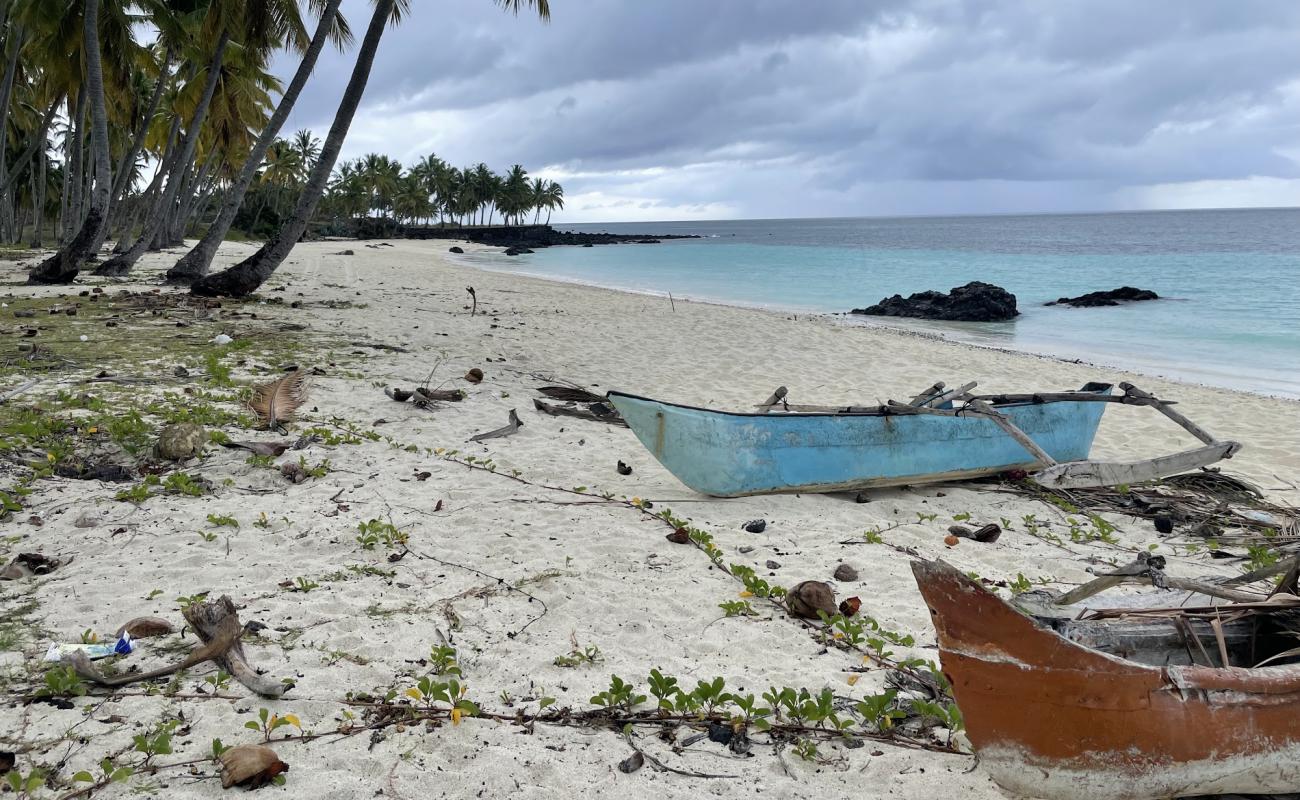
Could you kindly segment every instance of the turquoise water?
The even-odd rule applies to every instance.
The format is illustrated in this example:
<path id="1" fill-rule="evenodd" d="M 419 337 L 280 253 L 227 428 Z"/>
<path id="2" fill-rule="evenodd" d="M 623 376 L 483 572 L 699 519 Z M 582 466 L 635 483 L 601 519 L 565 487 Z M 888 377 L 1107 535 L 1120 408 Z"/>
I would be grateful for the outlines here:
<path id="1" fill-rule="evenodd" d="M 694 233 L 708 238 L 643 245 L 550 248 L 513 259 L 490 253 L 474 258 L 481 266 L 629 290 L 668 293 L 680 297 L 807 312 L 837 313 L 872 304 L 891 294 L 950 288 L 977 279 L 1002 286 L 1017 295 L 1021 316 L 1007 323 L 939 323 L 857 318 L 939 333 L 960 340 L 1084 360 L 1165 376 L 1283 396 L 1300 397 L 1300 209 L 884 219 L 783 220 L 564 226 L 572 230 L 648 233 Z M 1165 300 L 1106 308 L 1043 307 L 1049 299 L 1124 285 L 1153 289 Z"/>

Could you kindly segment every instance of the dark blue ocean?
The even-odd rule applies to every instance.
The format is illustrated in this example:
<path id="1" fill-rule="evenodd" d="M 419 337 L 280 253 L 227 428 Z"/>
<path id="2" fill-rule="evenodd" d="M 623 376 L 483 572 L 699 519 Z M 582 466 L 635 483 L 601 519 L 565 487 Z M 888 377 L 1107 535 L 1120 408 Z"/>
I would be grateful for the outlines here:
<path id="1" fill-rule="evenodd" d="M 622 233 L 696 234 L 706 238 L 645 245 L 552 248 L 510 259 L 492 254 L 475 258 L 481 266 L 603 286 L 735 304 L 832 314 L 872 304 L 889 294 L 948 289 L 976 279 L 1000 285 L 1017 295 L 1021 316 L 1008 323 L 930 323 L 866 318 L 943 334 L 959 340 L 1085 360 L 1173 378 L 1300 398 L 1300 208 L 1054 215 L 815 219 L 563 225 L 560 229 Z M 1153 289 L 1166 299 L 1117 307 L 1086 309 L 1043 306 L 1049 299 L 1127 285 Z"/>

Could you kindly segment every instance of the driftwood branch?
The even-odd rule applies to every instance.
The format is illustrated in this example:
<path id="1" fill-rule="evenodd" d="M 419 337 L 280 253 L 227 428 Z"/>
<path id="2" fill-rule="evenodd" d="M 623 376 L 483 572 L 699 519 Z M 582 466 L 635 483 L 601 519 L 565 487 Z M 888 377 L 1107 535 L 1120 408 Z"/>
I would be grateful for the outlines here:
<path id="1" fill-rule="evenodd" d="M 509 413 L 509 422 L 506 426 L 476 435 L 470 438 L 470 442 L 479 442 L 494 438 L 498 438 L 512 435 L 517 432 L 522 425 L 521 421 L 517 414 L 516 410 L 511 409 Z"/>

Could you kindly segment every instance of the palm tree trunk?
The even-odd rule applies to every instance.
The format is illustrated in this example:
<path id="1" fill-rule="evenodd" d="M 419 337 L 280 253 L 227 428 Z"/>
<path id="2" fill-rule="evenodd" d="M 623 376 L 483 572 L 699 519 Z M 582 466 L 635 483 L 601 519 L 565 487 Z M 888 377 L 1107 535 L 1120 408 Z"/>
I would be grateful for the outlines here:
<path id="1" fill-rule="evenodd" d="M 128 251 L 105 262 L 95 271 L 96 275 L 118 277 L 125 276 L 151 245 L 154 238 L 162 228 L 177 198 L 184 173 L 193 159 L 200 133 L 218 83 L 224 56 L 230 37 L 227 30 L 220 37 L 209 65 L 203 92 L 187 129 L 179 155 L 168 176 L 166 188 L 146 221 L 144 233 Z"/>
<path id="2" fill-rule="evenodd" d="M 80 184 L 81 142 L 84 117 L 86 87 L 84 82 L 78 91 L 75 108 L 69 108 L 69 128 L 67 134 L 63 175 L 64 208 L 60 218 L 59 242 L 61 247 L 69 239 L 75 220 L 79 215 L 76 192 Z"/>
<path id="3" fill-rule="evenodd" d="M 245 296 L 253 292 L 274 273 L 304 233 L 324 192 L 355 113 L 364 93 L 376 52 L 396 0 L 376 0 L 372 18 L 357 55 L 357 60 L 318 160 L 312 170 L 296 205 L 293 215 L 280 231 L 251 257 L 222 272 L 208 276 L 194 283 L 190 289 L 195 294 L 209 296 L 222 295 Z"/>
<path id="4" fill-rule="evenodd" d="M 170 247 L 183 245 L 183 235 L 189 220 L 194 211 L 207 180 L 207 176 L 217 160 L 220 152 L 214 148 L 199 170 L 185 190 L 177 211 L 168 228 L 165 244 Z"/>
<path id="5" fill-rule="evenodd" d="M 112 191 L 109 214 L 112 221 L 114 211 L 121 205 L 127 194 L 130 187 L 130 177 L 133 172 L 132 167 L 135 163 L 142 147 L 150 124 L 157 111 L 163 93 L 168 83 L 170 65 L 174 57 L 174 50 L 169 47 L 160 65 L 160 71 L 143 117 L 139 122 L 130 145 L 123 154 L 118 164 Z M 98 250 L 113 228 L 112 224 L 104 226 L 94 249 Z M 119 219 L 126 215 L 117 214 Z"/>
<path id="6" fill-rule="evenodd" d="M 43 145 L 39 153 L 39 169 L 37 173 L 37 180 L 33 198 L 35 224 L 33 238 L 31 242 L 31 248 L 43 248 L 43 229 L 45 217 L 46 184 L 47 180 L 47 156 Z M 45 135 L 42 131 L 41 135 L 42 141 Z"/>
<path id="7" fill-rule="evenodd" d="M 15 24 L 6 33 L 5 38 L 11 49 L 0 88 L 0 155 L 7 154 L 7 137 L 10 103 L 13 85 L 17 69 L 18 56 L 23 44 L 23 30 Z M 0 207 L 6 210 L 11 209 L 17 192 L 6 191 L 0 194 Z M 6 158 L 0 156 L 0 182 L 4 181 L 7 171 Z M 8 17 L 8 8 L 6 7 L 0 20 L 0 28 L 5 24 L 2 20 Z M 21 237 L 21 228 L 16 234 Z"/>
<path id="8" fill-rule="evenodd" d="M 86 58 L 92 121 L 91 144 L 95 157 L 95 182 L 86 219 L 70 244 L 31 271 L 28 283 L 72 283 L 79 271 L 82 263 L 91 253 L 91 248 L 105 222 L 111 195 L 111 182 L 108 126 L 98 28 L 99 0 L 85 0 L 83 36 L 83 46 Z"/>
<path id="9" fill-rule="evenodd" d="M 219 246 L 230 229 L 246 195 L 268 150 L 289 116 L 312 71 L 333 26 L 341 0 L 328 0 L 310 44 L 271 118 L 263 129 L 242 168 L 239 177 L 228 193 L 217 218 L 197 245 L 177 262 L 166 274 L 166 279 L 173 282 L 190 283 L 206 275 Z"/>

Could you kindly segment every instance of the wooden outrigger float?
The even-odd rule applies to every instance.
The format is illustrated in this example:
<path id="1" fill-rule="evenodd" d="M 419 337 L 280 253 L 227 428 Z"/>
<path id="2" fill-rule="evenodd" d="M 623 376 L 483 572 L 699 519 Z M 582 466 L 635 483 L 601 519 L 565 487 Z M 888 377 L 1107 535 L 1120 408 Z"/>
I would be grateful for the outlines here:
<path id="1" fill-rule="evenodd" d="M 892 401 L 876 406 L 813 406 L 788 404 L 783 386 L 754 412 L 740 413 L 694 408 L 613 391 L 607 396 L 637 437 L 668 470 L 690 488 L 705 494 L 728 497 L 778 492 L 829 492 L 977 478 L 1014 470 L 1032 471 L 1035 480 L 1046 487 L 1062 489 L 1140 483 L 1202 467 L 1236 454 L 1240 444 L 1217 440 L 1164 401 L 1125 382 L 1117 395 L 1110 384 L 1089 383 L 1077 391 L 1029 394 L 973 395 L 974 382 L 949 390 L 939 382 L 907 403 Z M 1102 414 L 1107 403 L 1153 407 L 1204 443 L 1200 448 L 1138 462 L 1095 462 L 1087 459 Z"/>
<path id="2" fill-rule="evenodd" d="M 917 561 L 911 566 L 937 631 L 941 660 L 981 767 L 1004 789 L 1021 795 L 1052 800 L 1149 800 L 1196 795 L 1300 792 L 1300 664 L 1283 662 L 1300 656 L 1292 629 L 1300 611 L 1300 596 L 1276 594 L 1266 600 L 1205 607 L 1113 610 L 1087 620 L 1035 618 L 1019 611 L 946 563 Z"/>

